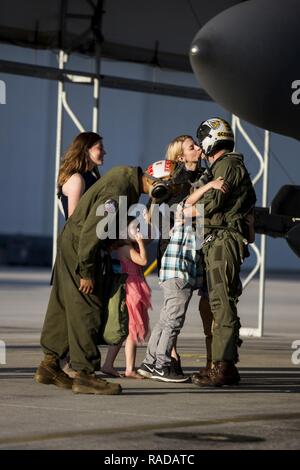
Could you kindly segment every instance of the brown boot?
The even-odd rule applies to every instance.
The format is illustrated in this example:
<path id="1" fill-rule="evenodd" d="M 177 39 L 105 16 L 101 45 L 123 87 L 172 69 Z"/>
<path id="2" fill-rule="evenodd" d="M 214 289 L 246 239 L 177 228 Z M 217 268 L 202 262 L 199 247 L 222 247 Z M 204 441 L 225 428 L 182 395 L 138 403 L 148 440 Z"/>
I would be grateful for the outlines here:
<path id="1" fill-rule="evenodd" d="M 212 366 L 212 362 L 211 360 L 207 360 L 206 367 L 204 367 L 200 368 L 198 372 L 191 375 L 191 380 L 194 384 L 194 382 L 192 381 L 197 380 L 203 377 L 207 377 L 210 371 Z"/>
<path id="2" fill-rule="evenodd" d="M 48 384 L 52 384 L 57 386 L 63 388 L 71 389 L 73 381 L 68 375 L 63 372 L 59 365 L 59 360 L 53 355 L 49 354 L 45 354 L 45 356 L 41 363 L 37 369 L 34 378 L 37 383 Z"/>
<path id="3" fill-rule="evenodd" d="M 121 393 L 122 389 L 120 385 L 111 383 L 98 377 L 92 373 L 92 374 L 81 371 L 82 372 L 76 372 L 73 382 L 72 391 L 75 393 L 89 394 L 110 395 L 117 395 Z"/>
<path id="4" fill-rule="evenodd" d="M 214 367 L 210 371 L 207 377 L 197 377 L 191 382 L 199 387 L 206 386 L 211 386 L 220 387 L 224 385 L 238 385 L 240 381 L 240 376 L 238 371 L 233 362 L 227 362 L 221 361 L 214 364 Z"/>

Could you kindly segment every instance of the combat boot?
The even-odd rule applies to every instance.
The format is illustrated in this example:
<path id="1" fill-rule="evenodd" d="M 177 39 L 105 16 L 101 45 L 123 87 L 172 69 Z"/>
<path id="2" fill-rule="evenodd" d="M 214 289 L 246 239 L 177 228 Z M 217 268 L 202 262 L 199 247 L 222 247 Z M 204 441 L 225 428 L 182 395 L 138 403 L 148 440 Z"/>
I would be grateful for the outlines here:
<path id="1" fill-rule="evenodd" d="M 75 372 L 75 376 L 73 380 L 73 384 L 72 389 L 73 393 L 82 394 L 88 394 L 111 395 L 119 395 L 122 391 L 120 384 L 114 384 L 107 381 L 98 377 L 93 373 L 87 373 L 83 371 Z"/>
<path id="2" fill-rule="evenodd" d="M 197 380 L 202 378 L 203 377 L 207 377 L 212 367 L 212 362 L 211 360 L 207 360 L 206 366 L 199 369 L 199 371 L 191 375 L 191 380 L 193 384 L 195 379 L 197 382 Z"/>
<path id="3" fill-rule="evenodd" d="M 213 367 L 209 372 L 207 377 L 197 377 L 191 382 L 194 384 L 201 387 L 206 386 L 211 386 L 220 387 L 226 385 L 238 385 L 240 381 L 240 376 L 238 371 L 233 362 L 227 362 L 222 361 L 214 363 Z"/>
<path id="4" fill-rule="evenodd" d="M 37 383 L 46 384 L 52 384 L 62 388 L 71 389 L 73 381 L 60 367 L 59 363 L 59 359 L 55 356 L 50 354 L 45 354 L 44 358 L 39 366 L 36 371 L 34 378 Z"/>

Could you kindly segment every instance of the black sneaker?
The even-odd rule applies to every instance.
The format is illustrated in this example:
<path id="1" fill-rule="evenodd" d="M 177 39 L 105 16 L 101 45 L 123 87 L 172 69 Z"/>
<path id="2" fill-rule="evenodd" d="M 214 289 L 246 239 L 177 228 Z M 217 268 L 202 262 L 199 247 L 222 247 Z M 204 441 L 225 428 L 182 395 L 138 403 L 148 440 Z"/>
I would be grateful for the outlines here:
<path id="1" fill-rule="evenodd" d="M 137 373 L 146 378 L 152 378 L 152 374 L 154 370 L 154 365 L 149 364 L 145 363 L 142 363 L 140 367 L 137 369 Z"/>
<path id="2" fill-rule="evenodd" d="M 166 367 L 158 368 L 154 368 L 152 375 L 152 379 L 153 379 L 166 382 L 172 382 L 176 383 L 185 382 L 189 380 L 189 377 L 185 377 L 183 374 L 179 374 L 175 372 L 175 371 L 172 367 L 164 366 Z"/>
<path id="3" fill-rule="evenodd" d="M 176 374 L 184 376 L 184 374 L 181 365 L 181 360 L 179 354 L 177 361 L 175 358 L 171 357 L 171 363 L 170 367 L 174 370 Z"/>

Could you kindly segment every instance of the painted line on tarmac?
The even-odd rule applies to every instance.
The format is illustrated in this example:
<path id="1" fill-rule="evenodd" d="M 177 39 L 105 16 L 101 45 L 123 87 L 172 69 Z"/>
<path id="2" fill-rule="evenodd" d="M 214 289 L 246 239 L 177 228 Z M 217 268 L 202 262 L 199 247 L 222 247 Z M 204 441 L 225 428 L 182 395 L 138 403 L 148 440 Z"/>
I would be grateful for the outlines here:
<path id="1" fill-rule="evenodd" d="M 300 370 L 298 369 L 294 369 L 290 368 L 289 370 L 283 369 L 278 369 L 274 368 L 273 370 L 271 369 L 265 369 L 267 370 L 259 369 L 253 370 L 245 368 L 240 368 L 239 371 L 241 375 L 245 374 L 249 374 L 253 375 L 257 374 L 274 375 L 281 374 L 285 375 L 288 374 L 299 375 L 300 378 Z"/>
<path id="2" fill-rule="evenodd" d="M 192 353 L 181 353 L 180 356 L 182 358 L 193 358 L 206 359 L 206 354 Z"/>
<path id="3" fill-rule="evenodd" d="M 120 415 L 124 416 L 148 418 L 153 418 L 157 417 L 159 419 L 174 419 L 174 416 L 162 415 L 156 416 L 152 414 L 144 414 L 120 411 L 105 410 L 85 409 L 70 408 L 62 407 L 64 408 L 56 407 L 49 407 L 32 405 L 14 404 L 1 404 L 0 402 L 0 406 L 16 408 L 29 409 L 35 409 L 43 411 L 43 410 L 48 411 L 56 411 L 60 412 L 64 411 L 80 413 L 92 413 L 93 415 L 96 413 L 103 414 Z M 185 421 L 185 418 L 175 418 L 179 420 Z"/>
<path id="4" fill-rule="evenodd" d="M 37 435 L 0 438 L 0 445 L 17 444 L 29 444 L 35 442 L 41 442 L 51 440 L 64 439 L 68 439 L 76 437 L 97 436 L 112 434 L 129 433 L 156 431 L 164 429 L 185 428 L 199 426 L 197 427 L 216 425 L 244 423 L 263 421 L 296 420 L 300 419 L 300 413 L 286 413 L 284 414 L 270 414 L 249 416 L 251 415 L 240 416 L 233 418 L 223 418 L 207 420 L 191 421 L 184 421 L 182 422 L 174 421 L 166 423 L 137 425 L 117 428 L 108 428 L 63 432 L 52 433 Z"/>

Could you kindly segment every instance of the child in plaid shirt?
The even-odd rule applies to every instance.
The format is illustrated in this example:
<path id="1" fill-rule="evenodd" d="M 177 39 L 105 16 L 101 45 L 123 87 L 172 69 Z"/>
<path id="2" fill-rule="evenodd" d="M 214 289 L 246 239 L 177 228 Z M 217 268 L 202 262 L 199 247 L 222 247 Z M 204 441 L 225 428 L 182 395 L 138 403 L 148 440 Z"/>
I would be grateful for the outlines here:
<path id="1" fill-rule="evenodd" d="M 171 367 L 171 350 L 184 323 L 187 309 L 194 289 L 199 288 L 203 271 L 199 250 L 197 250 L 197 236 L 192 224 L 184 223 L 181 215 L 196 216 L 195 207 L 186 207 L 183 212 L 183 205 L 179 203 L 178 212 L 170 241 L 161 261 L 160 282 L 164 292 L 164 304 L 160 315 L 160 319 L 153 329 L 147 348 L 145 359 L 138 370 L 139 374 L 145 377 L 167 382 L 186 382 L 188 378 Z M 223 178 L 219 178 L 208 183 L 195 191 L 191 201 L 194 205 L 203 195 L 207 190 L 214 189 L 226 192 Z"/>

